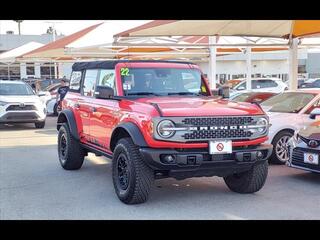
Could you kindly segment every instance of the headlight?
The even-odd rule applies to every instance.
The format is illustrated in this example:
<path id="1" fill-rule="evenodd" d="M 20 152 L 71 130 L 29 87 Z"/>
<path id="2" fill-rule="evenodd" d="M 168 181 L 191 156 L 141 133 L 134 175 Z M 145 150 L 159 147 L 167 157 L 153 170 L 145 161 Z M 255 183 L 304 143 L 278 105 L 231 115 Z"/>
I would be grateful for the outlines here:
<path id="1" fill-rule="evenodd" d="M 173 122 L 169 120 L 163 120 L 158 124 L 157 128 L 157 132 L 160 136 L 164 138 L 168 138 L 172 137 L 175 133 L 175 132 L 176 131 L 171 129 L 175 127 L 175 126 Z"/>
<path id="2" fill-rule="evenodd" d="M 5 106 L 7 103 L 8 102 L 0 101 L 0 106 Z"/>
<path id="3" fill-rule="evenodd" d="M 257 122 L 257 128 L 258 132 L 262 134 L 263 133 L 267 131 L 268 125 L 268 120 L 265 118 L 260 118 Z"/>

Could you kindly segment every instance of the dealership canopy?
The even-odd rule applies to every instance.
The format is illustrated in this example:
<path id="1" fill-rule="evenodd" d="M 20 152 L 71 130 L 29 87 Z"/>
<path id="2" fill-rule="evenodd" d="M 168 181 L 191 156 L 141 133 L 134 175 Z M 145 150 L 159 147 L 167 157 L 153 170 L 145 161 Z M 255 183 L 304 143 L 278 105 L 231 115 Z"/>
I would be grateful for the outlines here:
<path id="1" fill-rule="evenodd" d="M 288 38 L 300 37 L 318 34 L 320 33 L 320 20 L 155 20 L 129 30 L 116 34 L 115 37 L 144 36 L 212 36 L 216 35 L 223 36 L 250 36 L 271 37 Z"/>

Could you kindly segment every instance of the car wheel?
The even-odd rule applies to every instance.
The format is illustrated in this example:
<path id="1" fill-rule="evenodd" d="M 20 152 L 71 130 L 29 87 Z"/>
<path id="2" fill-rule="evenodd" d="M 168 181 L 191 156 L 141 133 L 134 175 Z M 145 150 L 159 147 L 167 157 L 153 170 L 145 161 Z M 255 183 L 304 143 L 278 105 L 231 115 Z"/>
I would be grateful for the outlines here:
<path id="1" fill-rule="evenodd" d="M 36 128 L 40 129 L 45 127 L 45 121 L 41 122 L 36 122 L 35 125 Z"/>
<path id="2" fill-rule="evenodd" d="M 113 156 L 112 165 L 112 170 L 113 182 L 116 194 L 121 201 L 127 204 L 136 204 L 145 202 L 148 198 L 154 179 L 154 173 L 152 169 L 144 162 L 137 146 L 132 142 L 131 138 L 124 138 L 119 140 L 115 148 Z"/>
<path id="3" fill-rule="evenodd" d="M 289 152 L 288 143 L 290 139 L 293 135 L 293 132 L 286 130 L 278 133 L 274 138 L 272 142 L 273 147 L 273 151 L 270 159 L 270 163 L 277 164 L 282 165 L 280 164 L 285 164 L 289 159 Z"/>
<path id="4" fill-rule="evenodd" d="M 235 192 L 240 193 L 253 193 L 258 191 L 264 186 L 268 173 L 268 163 L 266 160 L 265 162 L 254 165 L 250 170 L 245 172 L 233 174 L 224 178 L 224 180 L 229 189 Z"/>
<path id="5" fill-rule="evenodd" d="M 73 138 L 70 131 L 68 124 L 64 123 L 60 128 L 59 130 L 58 139 L 58 154 L 60 163 L 63 168 L 67 170 L 75 170 L 80 169 L 83 163 L 85 155 L 85 151 L 78 141 Z"/>

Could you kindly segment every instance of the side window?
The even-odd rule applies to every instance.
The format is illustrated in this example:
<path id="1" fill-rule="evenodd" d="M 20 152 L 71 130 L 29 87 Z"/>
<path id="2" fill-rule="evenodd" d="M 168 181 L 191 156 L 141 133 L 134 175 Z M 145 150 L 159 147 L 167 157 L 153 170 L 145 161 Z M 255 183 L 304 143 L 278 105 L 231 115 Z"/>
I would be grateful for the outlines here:
<path id="1" fill-rule="evenodd" d="M 113 69 L 105 69 L 100 71 L 100 75 L 98 83 L 99 86 L 106 86 L 110 87 L 114 89 L 114 93 L 116 96 L 116 92 L 115 75 L 115 70 Z"/>
<path id="2" fill-rule="evenodd" d="M 313 112 L 313 109 L 318 108 L 320 108 L 320 100 L 317 100 L 311 107 L 310 106 L 308 110 L 306 110 L 305 114 L 310 114 L 312 110 Z"/>
<path id="3" fill-rule="evenodd" d="M 237 88 L 237 90 L 245 90 L 246 88 L 246 82 L 245 81 L 241 83 Z"/>
<path id="4" fill-rule="evenodd" d="M 86 70 L 85 75 L 85 77 L 83 85 L 83 94 L 84 96 L 93 97 L 94 95 L 97 78 L 98 72 L 98 70 Z"/>
<path id="5" fill-rule="evenodd" d="M 319 88 L 320 88 L 320 80 L 316 80 L 314 83 L 314 87 Z"/>
<path id="6" fill-rule="evenodd" d="M 257 83 L 257 88 L 267 88 L 276 87 L 278 86 L 277 83 L 272 80 L 260 80 L 258 84 Z"/>
<path id="7" fill-rule="evenodd" d="M 80 88 L 80 83 L 82 74 L 81 71 L 73 71 L 71 75 L 70 84 L 69 88 L 73 90 L 74 90 L 78 91 Z"/>

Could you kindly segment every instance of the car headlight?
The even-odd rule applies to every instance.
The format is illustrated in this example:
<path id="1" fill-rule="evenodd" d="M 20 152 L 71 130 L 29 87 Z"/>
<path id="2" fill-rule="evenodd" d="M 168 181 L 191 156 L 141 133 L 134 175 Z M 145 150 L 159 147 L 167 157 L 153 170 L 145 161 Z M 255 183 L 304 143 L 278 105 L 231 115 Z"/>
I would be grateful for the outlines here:
<path id="1" fill-rule="evenodd" d="M 168 138 L 172 137 L 175 133 L 175 130 L 171 129 L 175 127 L 174 123 L 170 120 L 163 120 L 158 124 L 157 129 L 157 133 L 163 138 Z"/>
<path id="2" fill-rule="evenodd" d="M 0 106 L 5 106 L 7 103 L 8 102 L 0 101 Z"/>
<path id="3" fill-rule="evenodd" d="M 259 120 L 258 118 L 257 125 L 257 131 L 262 134 L 266 132 L 268 128 L 268 120 L 265 118 L 260 118 Z"/>

